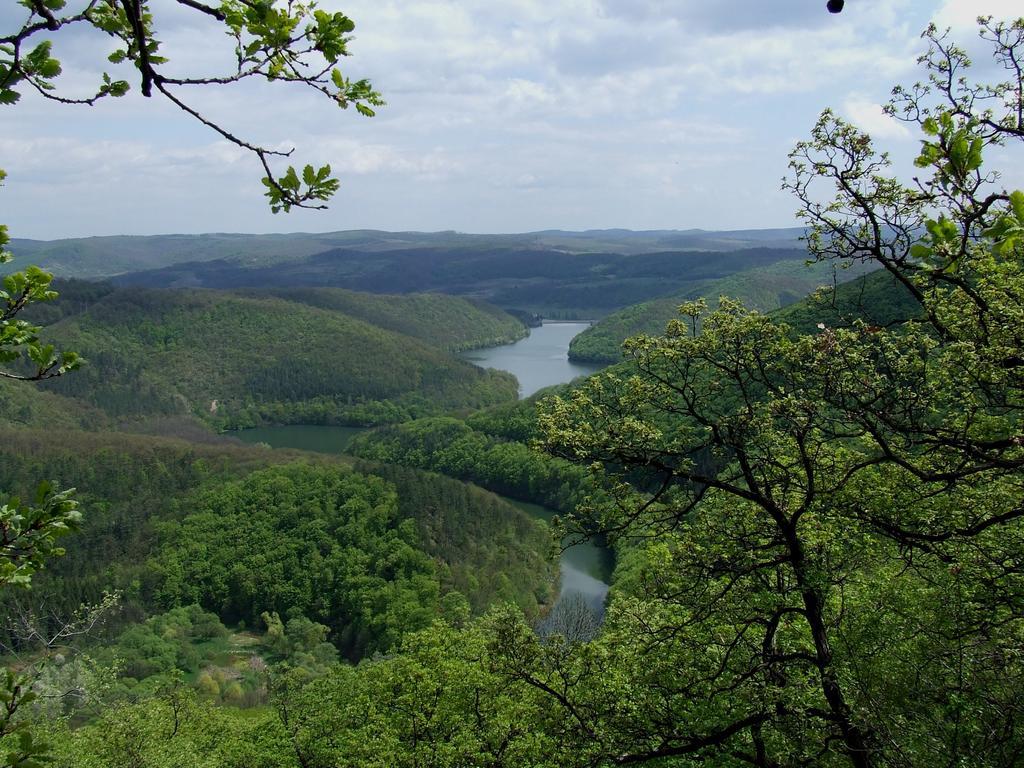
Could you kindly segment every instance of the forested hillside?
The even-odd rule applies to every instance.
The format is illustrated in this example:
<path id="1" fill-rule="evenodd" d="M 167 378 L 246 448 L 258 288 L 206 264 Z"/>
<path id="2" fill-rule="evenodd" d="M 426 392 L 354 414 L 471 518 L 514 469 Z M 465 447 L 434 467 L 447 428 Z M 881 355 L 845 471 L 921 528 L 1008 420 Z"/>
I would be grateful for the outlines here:
<path id="1" fill-rule="evenodd" d="M 692 292 L 705 282 L 783 261 L 800 262 L 806 257 L 798 242 L 800 229 L 726 232 L 634 232 L 615 230 L 573 233 L 556 231 L 515 235 L 468 235 L 456 233 L 388 233 L 361 231 L 307 235 L 221 235 L 94 238 L 53 242 L 18 241 L 23 253 L 63 277 L 112 278 L 119 284 L 157 288 L 261 289 L 279 292 L 286 289 L 336 287 L 365 292 L 395 294 L 430 291 L 482 299 L 499 306 L 560 317 L 598 317 L 625 306 L 668 294 Z M 335 298 L 328 302 L 371 321 L 385 319 L 375 307 L 368 317 L 358 313 L 359 300 Z M 307 292 L 305 298 L 325 307 L 325 296 Z M 802 283 L 788 289 L 801 296 Z"/>
<path id="2" fill-rule="evenodd" d="M 29 495 L 40 478 L 73 488 L 89 511 L 70 551 L 37 577 L 28 604 L 46 606 L 53 622 L 73 615 L 80 605 L 99 603 L 107 591 L 121 593 L 121 612 L 113 618 L 114 626 L 178 607 L 198 604 L 227 624 L 258 627 L 263 611 L 303 616 L 328 626 L 330 641 L 352 658 L 393 646 L 405 632 L 428 625 L 437 615 L 461 605 L 477 614 L 496 601 L 512 600 L 532 615 L 551 595 L 550 539 L 542 525 L 494 495 L 455 480 L 416 471 L 299 454 L 228 445 L 205 445 L 134 435 L 66 431 L 58 444 L 46 432 L 4 429 L 0 435 L 0 484 L 15 494 Z"/>
<path id="3" fill-rule="evenodd" d="M 803 251 L 791 248 L 761 248 L 732 251 L 662 251 L 625 255 L 614 252 L 576 252 L 543 248 L 520 248 L 485 246 L 455 248 L 423 247 L 382 251 L 336 248 L 289 263 L 287 271 L 275 266 L 247 265 L 222 260 L 181 264 L 154 271 L 130 273 L 115 278 L 121 285 L 203 287 L 223 289 L 331 286 L 378 293 L 433 291 L 481 298 L 499 306 L 539 312 L 548 316 L 576 315 L 590 317 L 708 280 L 786 259 L 803 260 Z"/>
<path id="4" fill-rule="evenodd" d="M 111 426 L 111 422 L 107 414 L 99 408 L 79 399 L 41 390 L 29 390 L 22 383 L 0 379 L 0 412 L 3 425 L 45 427 L 56 429 L 68 428 L 75 429 L 99 429 Z"/>
<path id="5" fill-rule="evenodd" d="M 435 297 L 393 299 L 355 296 L 319 292 L 303 295 L 307 300 L 351 305 L 353 313 L 272 296 L 236 296 L 192 291 L 102 290 L 76 283 L 41 321 L 51 320 L 44 337 L 60 346 L 75 349 L 90 362 L 79 375 L 48 383 L 44 391 L 77 399 L 118 419 L 187 414 L 219 427 L 251 426 L 262 421 L 357 424 L 386 423 L 425 414 L 479 407 L 515 397 L 515 381 L 507 374 L 482 370 L 450 355 L 442 347 L 466 347 L 526 332 L 514 318 L 460 300 Z M 438 333 L 437 346 L 366 321 L 357 314 L 389 326 Z M 68 311 L 59 309 L 66 299 Z"/>
<path id="6" fill-rule="evenodd" d="M 862 271 L 855 266 L 844 270 L 834 270 L 830 264 L 808 265 L 798 258 L 748 270 L 722 278 L 704 282 L 680 292 L 619 310 L 603 318 L 573 340 L 569 352 L 570 359 L 581 362 L 614 363 L 622 359 L 622 344 L 627 338 L 640 334 L 654 335 L 662 332 L 669 321 L 677 317 L 679 304 L 702 298 L 713 308 L 722 296 L 740 301 L 749 308 L 767 312 L 799 301 L 819 287 L 852 281 L 861 277 Z"/>
<path id="7" fill-rule="evenodd" d="M 485 252 L 497 248 L 528 248 L 563 253 L 608 253 L 633 254 L 672 250 L 733 251 L 759 247 L 797 248 L 801 228 L 715 232 L 696 230 L 674 231 L 595 230 L 582 232 L 552 231 L 517 234 L 474 234 L 451 232 L 385 232 L 370 230 L 354 230 L 340 232 L 254 235 L 219 233 L 197 235 L 111 236 L 44 241 L 15 239 L 12 244 L 23 257 L 63 277 L 102 278 L 189 263 L 220 261 L 241 266 L 280 266 L 288 270 L 290 264 L 336 248 L 373 254 L 417 248 L 447 249 L 459 252 L 475 249 Z"/>
<path id="8" fill-rule="evenodd" d="M 921 307 L 906 286 L 901 284 L 889 273 L 882 269 L 839 285 L 834 291 L 824 291 L 775 312 L 774 316 L 800 333 L 813 333 L 822 324 L 830 328 L 840 328 L 849 327 L 859 320 L 871 326 L 890 327 L 921 317 Z"/>
<path id="9" fill-rule="evenodd" d="M 585 471 L 566 462 L 538 454 L 522 442 L 502 438 L 474 429 L 465 422 L 452 418 L 439 417 L 417 420 L 371 431 L 357 437 L 348 449 L 355 455 L 377 461 L 430 470 L 473 482 L 501 494 L 537 503 L 564 513 L 572 512 L 592 489 Z"/>
<path id="10" fill-rule="evenodd" d="M 379 327 L 415 338 L 450 351 L 459 351 L 513 342 L 527 335 L 528 330 L 519 320 L 491 305 L 481 302 L 439 294 L 414 293 L 402 295 L 372 294 L 329 288 L 294 288 L 247 292 L 252 297 L 275 296 L 290 301 L 339 312 Z"/>

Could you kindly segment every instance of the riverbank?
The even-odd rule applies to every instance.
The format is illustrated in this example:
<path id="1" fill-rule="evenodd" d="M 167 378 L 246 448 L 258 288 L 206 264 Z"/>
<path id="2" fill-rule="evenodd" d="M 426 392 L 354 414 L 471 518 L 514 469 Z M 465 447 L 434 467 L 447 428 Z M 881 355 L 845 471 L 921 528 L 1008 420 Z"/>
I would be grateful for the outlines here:
<path id="1" fill-rule="evenodd" d="M 461 354 L 462 358 L 481 367 L 507 371 L 514 374 L 520 382 L 519 397 L 523 399 L 546 387 L 567 382 L 575 378 L 592 374 L 602 369 L 602 365 L 574 363 L 568 359 L 569 343 L 580 333 L 590 327 L 590 322 L 544 320 L 541 326 L 532 329 L 529 336 L 517 342 L 479 349 Z"/>

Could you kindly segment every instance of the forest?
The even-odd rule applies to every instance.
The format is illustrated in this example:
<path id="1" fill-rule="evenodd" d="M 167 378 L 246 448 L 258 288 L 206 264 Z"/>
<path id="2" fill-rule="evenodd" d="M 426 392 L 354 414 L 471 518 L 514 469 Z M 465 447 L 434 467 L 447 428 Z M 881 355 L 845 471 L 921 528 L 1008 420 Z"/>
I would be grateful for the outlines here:
<path id="1" fill-rule="evenodd" d="M 1024 766 L 1024 200 L 1007 161 L 1024 137 L 1024 22 L 980 18 L 977 30 L 1004 79 L 993 80 L 940 28 L 924 31 L 920 84 L 897 86 L 883 113 L 915 133 L 914 157 L 902 164 L 853 123 L 827 108 L 790 153 L 784 187 L 797 205 L 800 228 L 762 231 L 546 231 L 520 235 L 354 231 L 317 235 L 116 237 L 61 241 L 13 241 L 0 226 L 0 446 L 0 765 L 12 768 L 373 768 L 845 767 Z M 269 205 L 277 210 L 320 206 L 339 188 L 329 166 L 278 169 L 290 154 L 239 138 L 175 94 L 250 77 L 301 85 L 367 117 L 384 102 L 370 84 L 331 68 L 347 53 L 353 21 L 306 5 L 180 3 L 229 31 L 240 66 L 230 78 L 193 80 L 165 68 L 148 5 L 130 0 L 63 17 L 63 3 L 27 4 L 31 22 L 0 45 L 0 101 L 15 102 L 26 87 L 47 91 L 61 69 L 46 43 L 21 55 L 33 37 L 82 22 L 120 41 L 109 62 L 131 64 L 132 77 L 258 160 Z M 529 342 L 541 316 L 595 319 L 566 352 L 604 368 L 521 398 L 514 374 L 471 364 L 462 352 Z M 356 433 L 340 452 L 274 447 L 242 430 L 345 426 Z M 594 546 L 614 562 L 596 609 L 571 589 L 573 547 Z M 122 96 L 129 84 L 106 77 L 95 98 Z"/>
<path id="2" fill-rule="evenodd" d="M 515 397 L 515 381 L 503 373 L 481 370 L 453 356 L 449 351 L 513 341 L 527 334 L 521 322 L 498 310 L 460 299 L 439 296 L 373 297 L 331 290 L 240 295 L 191 291 L 138 291 L 71 282 L 39 318 L 49 342 L 74 349 L 90 361 L 77 375 L 42 384 L 42 390 L 76 402 L 75 408 L 96 408 L 110 418 L 188 417 L 222 428 L 250 427 L 265 421 L 370 425 L 458 409 L 477 408 Z"/>

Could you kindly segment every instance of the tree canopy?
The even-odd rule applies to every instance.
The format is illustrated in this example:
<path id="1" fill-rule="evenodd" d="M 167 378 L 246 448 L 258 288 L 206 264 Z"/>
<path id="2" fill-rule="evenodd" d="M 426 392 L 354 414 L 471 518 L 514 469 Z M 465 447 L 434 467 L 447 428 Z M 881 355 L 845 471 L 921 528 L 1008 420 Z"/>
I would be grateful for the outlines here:
<path id="1" fill-rule="evenodd" d="M 585 522 L 624 538 L 645 536 L 631 545 L 644 553 L 633 577 L 641 599 L 613 604 L 607 632 L 657 669 L 628 669 L 642 693 L 628 720 L 630 762 L 670 755 L 763 765 L 1015 764 L 1021 751 L 1020 640 L 1024 624 L 1024 498 L 1020 491 L 1024 456 L 1024 345 L 1020 333 L 1024 316 L 1024 192 L 1003 189 L 992 150 L 1024 139 L 1021 67 L 1024 21 L 1001 25 L 982 18 L 981 33 L 1010 78 L 994 85 L 971 80 L 968 55 L 933 27 L 925 32 L 927 82 L 894 90 L 888 113 L 918 126 L 924 135 L 912 183 L 901 181 L 867 135 L 827 110 L 791 155 L 787 187 L 800 202 L 812 256 L 821 261 L 868 261 L 884 269 L 915 298 L 916 309 L 904 322 L 885 327 L 861 320 L 840 328 L 819 321 L 815 333 L 796 333 L 785 324 L 726 300 L 707 315 L 703 303 L 689 303 L 661 336 L 639 336 L 626 343 L 631 363 L 547 404 L 541 418 L 549 451 L 594 466 L 617 496 L 617 503 L 584 510 Z"/>

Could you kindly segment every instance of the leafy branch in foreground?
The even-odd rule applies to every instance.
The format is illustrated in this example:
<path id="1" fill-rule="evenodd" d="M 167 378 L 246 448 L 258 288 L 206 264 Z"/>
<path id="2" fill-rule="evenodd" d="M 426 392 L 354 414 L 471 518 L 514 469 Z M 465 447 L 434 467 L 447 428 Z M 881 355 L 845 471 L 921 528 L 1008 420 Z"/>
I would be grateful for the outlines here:
<path id="1" fill-rule="evenodd" d="M 629 592 L 612 605 L 601 637 L 625 664 L 632 709 L 624 714 L 589 697 L 584 679 L 563 696 L 566 710 L 587 713 L 586 727 L 615 744 L 610 762 L 626 763 L 687 756 L 703 764 L 775 766 L 1013 765 L 1024 751 L 1020 728 L 1024 594 L 1024 193 L 1000 186 L 992 149 L 1024 140 L 1024 20 L 1004 24 L 980 19 L 981 33 L 1011 77 L 1006 83 L 976 84 L 969 76 L 970 59 L 932 26 L 925 33 L 927 83 L 895 89 L 888 113 L 915 124 L 924 135 L 911 182 L 892 176 L 890 159 L 860 130 L 827 111 L 792 153 L 786 188 L 798 198 L 812 257 L 838 263 L 862 261 L 883 269 L 918 302 L 904 323 L 882 328 L 863 321 L 802 335 L 776 320 L 726 300 L 696 327 L 704 308 L 690 304 L 662 335 L 628 340 L 626 364 L 543 406 L 541 422 L 549 452 L 596 468 L 616 501 L 582 510 L 584 524 L 625 540 L 624 549 L 636 560 Z"/>
<path id="2" fill-rule="evenodd" d="M 31 265 L 26 270 L 9 274 L 3 278 L 0 290 L 0 364 L 8 364 L 27 359 L 33 368 L 29 373 L 0 369 L 0 378 L 35 381 L 59 376 L 80 366 L 81 361 L 77 354 L 70 352 L 57 353 L 52 345 L 43 344 L 39 337 L 39 327 L 16 317 L 29 305 L 36 302 L 52 301 L 58 294 L 50 289 L 53 275 L 37 267 Z M 13 256 L 5 247 L 10 241 L 6 225 L 0 225 L 0 265 L 11 262 Z M 0 184 L 6 177 L 6 173 L 0 168 Z"/>
<path id="3" fill-rule="evenodd" d="M 32 503 L 28 504 L 16 498 L 8 499 L 0 508 L 0 585 L 29 586 L 33 573 L 43 567 L 49 557 L 63 555 L 64 550 L 56 545 L 57 539 L 73 530 L 81 519 L 77 503 L 72 497 L 74 488 L 57 492 L 46 482 L 38 487 Z"/>
<path id="4" fill-rule="evenodd" d="M 337 65 L 348 54 L 354 22 L 343 13 L 320 10 L 315 3 L 275 2 L 271 0 L 226 0 L 215 6 L 192 0 L 176 0 L 177 4 L 210 24 L 218 25 L 233 41 L 234 66 L 229 71 L 179 77 L 165 72 L 158 31 L 148 0 L 91 0 L 69 4 L 66 0 L 18 0 L 29 14 L 19 29 L 0 38 L 0 104 L 16 104 L 26 88 L 47 99 L 70 105 L 92 105 L 106 97 L 123 97 L 131 88 L 129 81 L 104 72 L 95 90 L 83 96 L 68 96 L 58 92 L 56 80 L 61 73 L 61 62 L 52 56 L 52 41 L 37 38 L 74 27 L 90 27 L 112 37 L 119 45 L 108 57 L 110 64 L 133 66 L 138 72 L 141 93 L 148 98 L 156 92 L 231 143 L 256 155 L 266 175 L 263 180 L 273 212 L 294 207 L 321 209 L 338 187 L 328 164 L 317 169 L 307 165 L 300 176 L 292 165 L 277 173 L 272 167 L 273 160 L 292 156 L 293 150 L 282 151 L 245 139 L 191 105 L 184 93 L 197 86 L 225 86 L 251 79 L 305 86 L 344 109 L 353 106 L 362 115 L 370 117 L 385 101 L 366 79 L 350 80 Z"/>

